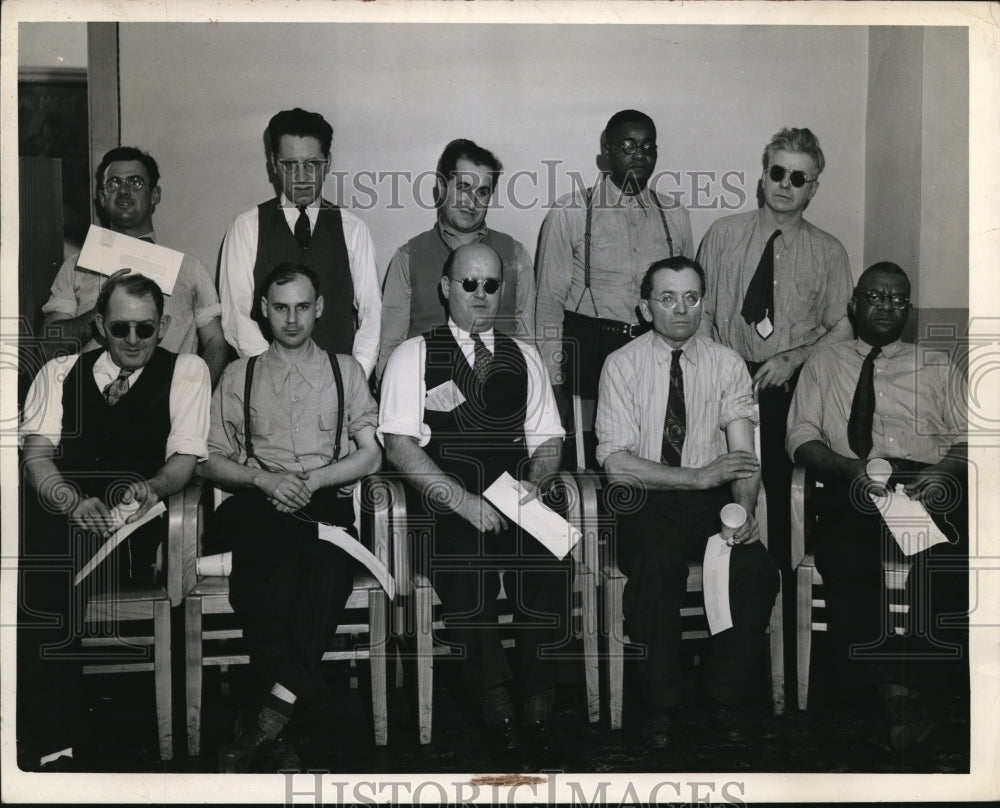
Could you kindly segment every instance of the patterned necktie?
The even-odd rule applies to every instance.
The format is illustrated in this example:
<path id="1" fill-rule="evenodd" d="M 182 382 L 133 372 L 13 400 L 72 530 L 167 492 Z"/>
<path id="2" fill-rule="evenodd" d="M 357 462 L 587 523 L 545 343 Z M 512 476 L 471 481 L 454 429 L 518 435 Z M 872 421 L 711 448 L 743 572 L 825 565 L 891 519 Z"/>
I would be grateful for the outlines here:
<path id="1" fill-rule="evenodd" d="M 297 206 L 299 214 L 295 224 L 294 235 L 301 249 L 305 250 L 309 247 L 311 240 L 311 228 L 306 206 Z"/>
<path id="2" fill-rule="evenodd" d="M 686 411 L 684 397 L 683 373 L 680 364 L 680 357 L 683 351 L 679 349 L 672 351 L 670 371 L 670 383 L 661 450 L 661 464 L 680 467 L 681 463 L 681 454 L 686 432 Z"/>
<path id="3" fill-rule="evenodd" d="M 473 371 L 479 382 L 484 384 L 494 358 L 484 344 L 478 333 L 473 333 L 469 335 L 474 343 L 475 354 Z"/>
<path id="4" fill-rule="evenodd" d="M 121 369 L 117 378 L 105 386 L 103 390 L 103 394 L 109 405 L 113 406 L 129 391 L 129 384 L 128 380 L 135 370 L 127 369 Z"/>
<path id="5" fill-rule="evenodd" d="M 774 313 L 774 242 L 782 231 L 776 229 L 769 239 L 760 258 L 757 268 L 745 295 L 741 314 L 747 324 L 754 324 L 758 334 L 766 340 L 773 331 Z"/>
<path id="6" fill-rule="evenodd" d="M 880 352 L 880 347 L 873 347 L 863 362 L 852 403 L 847 432 L 850 448 L 860 458 L 867 458 L 873 446 L 872 431 L 875 404 L 874 377 L 874 360 Z"/>

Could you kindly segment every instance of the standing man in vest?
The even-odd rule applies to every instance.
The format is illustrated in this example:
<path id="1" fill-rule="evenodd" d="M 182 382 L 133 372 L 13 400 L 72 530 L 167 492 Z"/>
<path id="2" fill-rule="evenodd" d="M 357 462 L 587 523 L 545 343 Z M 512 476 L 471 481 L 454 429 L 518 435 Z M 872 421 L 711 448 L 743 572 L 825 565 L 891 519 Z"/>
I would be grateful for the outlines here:
<path id="1" fill-rule="evenodd" d="M 74 587 L 72 577 L 121 523 L 115 519 L 115 505 L 130 505 L 137 510 L 125 521 L 134 522 L 159 501 L 184 488 L 199 460 L 205 458 L 211 388 L 206 364 L 196 355 L 171 353 L 157 346 L 169 327 L 161 291 L 154 281 L 138 273 L 108 279 L 97 298 L 94 322 L 107 348 L 51 360 L 43 367 L 29 390 L 22 427 L 25 483 L 21 526 L 18 679 L 18 734 L 22 760 L 32 769 L 73 771 L 80 709 L 82 667 L 75 627 L 81 626 L 87 599 L 106 580 L 113 586 L 128 584 L 149 585 L 153 579 L 157 548 L 165 534 L 165 520 L 153 520 L 128 537 L 92 575 Z M 42 620 L 38 615 L 60 615 L 61 623 Z"/>
<path id="2" fill-rule="evenodd" d="M 203 265 L 192 256 L 184 254 L 172 293 L 166 298 L 164 306 L 165 319 L 169 324 L 159 346 L 175 353 L 199 353 L 208 366 L 213 386 L 217 383 L 226 362 L 227 347 L 220 322 L 221 307 L 213 280 Z M 156 240 L 152 217 L 161 199 L 158 165 L 152 156 L 133 147 L 116 147 L 104 155 L 96 171 L 97 198 L 109 229 L 117 233 L 152 242 Z M 49 299 L 42 307 L 45 329 L 56 326 L 57 339 L 78 341 L 87 350 L 99 347 L 95 332 L 96 302 L 107 277 L 77 267 L 78 255 L 70 258 L 61 266 L 52 285 Z"/>
<path id="3" fill-rule="evenodd" d="M 505 571 L 504 587 L 513 608 L 519 666 L 520 722 L 528 754 L 544 757 L 552 750 L 548 718 L 564 666 L 556 649 L 568 641 L 569 563 L 557 560 L 531 536 L 510 525 L 481 493 L 505 471 L 521 481 L 534 497 L 559 469 L 563 433 L 551 389 L 539 356 L 533 348 L 494 329 L 503 287 L 502 260 L 484 243 L 459 246 L 446 263 L 440 288 L 450 310 L 447 324 L 403 343 L 390 358 L 383 380 L 379 433 L 389 461 L 403 474 L 414 493 L 408 513 L 433 520 L 433 535 L 418 564 L 429 570 L 445 611 L 445 626 L 463 654 L 462 677 L 472 698 L 478 698 L 489 739 L 505 763 L 518 751 L 518 724 L 510 688 L 513 679 L 501 642 L 497 620 L 498 570 Z"/>
<path id="4" fill-rule="evenodd" d="M 608 171 L 592 189 L 574 191 L 558 200 L 543 222 L 537 264 L 536 342 L 551 377 L 565 425 L 570 397 L 574 391 L 587 401 L 596 399 L 601 369 L 606 356 L 646 330 L 637 313 L 641 279 L 652 262 L 677 255 L 693 257 L 695 249 L 687 210 L 647 186 L 657 162 L 656 126 L 648 115 L 635 110 L 622 110 L 611 117 L 605 129 L 601 152 Z"/>
<path id="5" fill-rule="evenodd" d="M 317 274 L 305 265 L 280 264 L 263 281 L 259 305 L 275 338 L 264 354 L 235 361 L 227 368 L 213 401 L 208 460 L 199 474 L 234 493 L 216 512 L 212 528 L 221 548 L 234 551 L 229 600 L 243 627 L 258 691 L 253 720 L 244 722 L 236 739 L 219 750 L 220 772 L 274 771 L 299 768 L 295 750 L 280 738 L 299 698 L 315 699 L 326 691 L 320 665 L 353 588 L 354 562 L 343 550 L 318 538 L 317 521 L 340 527 L 355 537 L 353 497 L 341 495 L 340 489 L 381 468 L 381 453 L 375 437 L 377 409 L 358 361 L 348 356 L 327 354 L 310 337 L 326 312 Z M 249 400 L 245 400 L 248 376 L 251 372 Z"/>
<path id="6" fill-rule="evenodd" d="M 497 322 L 505 332 L 523 339 L 533 339 L 534 329 L 535 283 L 531 258 L 523 245 L 506 234 L 487 228 L 486 219 L 502 169 L 501 162 L 493 153 L 470 140 L 456 139 L 446 146 L 438 162 L 434 195 L 437 208 L 437 222 L 433 228 L 413 238 L 397 250 L 389 265 L 383 288 L 383 312 L 377 376 L 382 377 L 388 359 L 399 344 L 445 322 L 446 316 L 439 285 L 443 267 L 452 251 L 463 244 L 483 242 L 499 254 L 503 263 L 504 289 Z"/>
<path id="7" fill-rule="evenodd" d="M 226 338 L 243 358 L 259 354 L 268 349 L 269 327 L 258 306 L 261 282 L 276 265 L 285 262 L 307 265 L 317 274 L 325 291 L 327 306 L 323 318 L 317 321 L 313 339 L 322 350 L 354 355 L 368 376 L 374 367 L 378 353 L 381 307 L 373 243 L 367 226 L 355 215 L 332 204 L 321 196 L 329 166 L 333 129 L 320 114 L 297 108 L 280 112 L 271 118 L 267 130 L 270 166 L 280 190 L 278 196 L 240 215 L 229 229 L 222 247 L 219 283 L 222 305 L 222 325 Z"/>
<path id="8" fill-rule="evenodd" d="M 792 465 L 784 451 L 786 418 L 801 366 L 821 343 L 841 342 L 852 337 L 846 309 L 853 287 L 847 252 L 837 239 L 803 219 L 804 210 L 817 191 L 825 160 L 817 138 L 809 129 L 784 128 L 764 148 L 761 184 L 763 203 L 761 209 L 732 215 L 713 222 L 702 241 L 697 258 L 705 270 L 707 287 L 702 324 L 704 334 L 735 350 L 747 363 L 758 396 L 760 412 L 762 477 L 768 502 L 769 550 L 781 567 L 788 568 L 790 532 L 789 497 Z"/>

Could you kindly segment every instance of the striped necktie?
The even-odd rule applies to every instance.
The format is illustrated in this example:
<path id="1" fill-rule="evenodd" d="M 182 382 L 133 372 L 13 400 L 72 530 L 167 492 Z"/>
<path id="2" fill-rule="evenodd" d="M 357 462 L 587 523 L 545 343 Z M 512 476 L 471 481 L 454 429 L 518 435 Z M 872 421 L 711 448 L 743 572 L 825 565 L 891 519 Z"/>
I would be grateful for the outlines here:
<path id="1" fill-rule="evenodd" d="M 681 455 L 686 433 L 686 411 L 684 397 L 683 373 L 680 364 L 681 349 L 672 350 L 670 373 L 670 383 L 661 450 L 661 464 L 679 467 L 681 463 Z"/>

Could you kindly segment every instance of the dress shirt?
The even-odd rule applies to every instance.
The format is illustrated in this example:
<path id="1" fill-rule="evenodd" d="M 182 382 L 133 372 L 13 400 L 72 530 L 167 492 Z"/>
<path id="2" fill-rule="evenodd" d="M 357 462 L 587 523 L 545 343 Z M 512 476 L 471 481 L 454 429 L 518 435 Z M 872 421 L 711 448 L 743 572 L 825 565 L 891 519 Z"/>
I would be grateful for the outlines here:
<path id="1" fill-rule="evenodd" d="M 383 289 L 380 351 L 379 364 L 382 369 L 397 346 L 407 339 L 410 327 L 411 299 L 410 251 L 407 243 L 397 249 L 388 267 Z M 524 246 L 515 240 L 516 290 L 515 312 L 517 319 L 517 333 L 512 336 L 533 340 L 534 332 L 535 279 L 532 260 Z M 439 219 L 435 227 L 445 244 L 453 251 L 463 244 L 457 233 L 452 233 Z M 488 231 L 485 225 L 474 236 L 474 243 L 482 241 Z M 445 310 L 443 305 L 441 309 L 443 315 Z"/>
<path id="2" fill-rule="evenodd" d="M 159 346 L 176 353 L 197 353 L 198 347 L 197 329 L 205 327 L 222 312 L 218 294 L 211 276 L 200 262 L 190 255 L 184 253 L 173 292 L 164 298 L 164 314 L 170 316 L 170 323 Z M 50 298 L 41 308 L 44 314 L 57 313 L 75 317 L 94 308 L 102 286 L 108 280 L 107 276 L 77 268 L 78 254 L 63 262 L 51 287 Z M 101 346 L 96 339 L 91 338 L 82 349 L 90 350 Z M 142 237 L 155 241 L 155 234 L 151 232 Z"/>
<path id="3" fill-rule="evenodd" d="M 424 404 L 427 394 L 425 378 L 426 345 L 423 335 L 404 341 L 390 357 L 383 380 L 377 436 L 381 442 L 385 433 L 409 436 L 417 439 L 420 446 L 426 446 L 432 434 L 424 422 Z M 520 340 L 514 339 L 527 364 L 527 404 L 524 428 L 526 448 L 530 457 L 538 447 L 553 437 L 563 438 L 565 434 L 558 413 L 553 392 L 536 349 Z M 475 365 L 475 344 L 467 332 L 462 330 L 449 318 L 448 325 L 470 368 Z M 495 343 L 495 331 L 491 329 L 478 334 L 485 346 L 493 355 Z"/>
<path id="4" fill-rule="evenodd" d="M 310 340 L 306 353 L 294 364 L 287 361 L 273 345 L 260 356 L 255 367 L 250 413 L 254 452 L 268 467 L 289 471 L 312 471 L 333 463 L 338 416 L 336 383 L 328 354 Z M 247 460 L 244 427 L 244 388 L 248 358 L 243 358 L 227 366 L 212 401 L 208 451 L 242 464 Z M 345 417 L 341 441 L 341 458 L 349 453 L 348 441 L 365 427 L 377 426 L 377 407 L 369 391 L 364 371 L 356 360 L 342 356 L 341 366 L 344 386 Z"/>
<path id="5" fill-rule="evenodd" d="M 669 390 L 669 376 L 672 347 L 651 330 L 614 352 L 606 360 L 601 376 L 595 430 L 599 443 L 595 453 L 600 465 L 612 454 L 623 450 L 645 460 L 660 461 Z M 684 398 L 686 413 L 686 433 L 681 455 L 682 467 L 701 468 L 729 451 L 725 429 L 732 422 L 743 417 L 758 423 L 756 407 L 753 403 L 751 380 L 743 360 L 733 351 L 696 333 L 683 344 L 680 362 L 684 380 Z"/>
<path id="6" fill-rule="evenodd" d="M 537 264 L 536 341 L 551 374 L 558 368 L 553 355 L 560 346 L 564 311 L 577 311 L 582 315 L 615 320 L 634 324 L 639 322 L 636 311 L 641 280 L 651 263 L 669 256 L 663 225 L 649 187 L 634 196 L 625 195 L 606 175 L 596 186 L 592 203 L 591 258 L 591 287 L 594 302 L 585 288 L 586 191 L 580 189 L 560 198 L 545 219 L 542 229 Z M 663 195 L 659 195 L 673 242 L 673 254 L 694 257 L 694 244 L 688 211 Z"/>
<path id="7" fill-rule="evenodd" d="M 702 333 L 732 348 L 748 361 L 763 362 L 778 353 L 815 342 L 847 315 L 847 305 L 853 291 L 853 282 L 846 250 L 837 239 L 801 218 L 797 223 L 779 225 L 766 205 L 761 209 L 733 215 L 718 220 L 709 227 L 698 252 L 698 260 L 706 273 L 706 294 L 703 306 Z M 782 234 L 774 241 L 774 314 L 770 315 L 775 329 L 765 341 L 752 324 L 747 324 L 740 314 L 746 292 L 768 240 L 777 228 Z"/>
<path id="8" fill-rule="evenodd" d="M 254 299 L 254 267 L 256 262 L 258 234 L 258 208 L 254 207 L 237 217 L 225 236 L 220 262 L 219 288 L 222 304 L 222 324 L 225 338 L 243 358 L 267 351 L 268 343 L 251 317 L 252 307 L 259 304 Z M 367 226 L 353 212 L 340 208 L 343 232 L 349 260 L 358 325 L 354 341 L 353 354 L 368 375 L 374 368 L 378 352 L 380 327 L 381 303 L 373 243 Z M 282 193 L 280 204 L 290 231 L 294 233 L 295 222 L 299 215 L 297 207 Z M 319 213 L 321 198 L 317 198 L 306 210 L 313 232 Z"/>
<path id="9" fill-rule="evenodd" d="M 966 440 L 966 383 L 961 373 L 949 363 L 941 351 L 932 351 L 913 344 L 897 341 L 883 347 L 874 361 L 875 408 L 872 432 L 873 447 L 869 457 L 905 458 L 929 464 L 938 463 L 950 447 Z M 851 458 L 858 457 L 850 448 L 847 431 L 852 402 L 863 362 L 872 347 L 862 340 L 828 346 L 815 353 L 803 367 L 788 416 L 786 450 L 793 459 L 797 449 L 808 441 L 819 440 L 837 454 Z"/>
<path id="10" fill-rule="evenodd" d="M 206 440 L 209 428 L 209 410 L 211 387 L 207 366 L 201 358 L 192 354 L 177 355 L 168 401 L 169 405 L 171 426 L 166 445 L 165 460 L 174 454 L 194 455 L 201 460 L 207 459 Z M 40 435 L 58 447 L 62 439 L 63 405 L 63 382 L 74 366 L 80 355 L 74 354 L 53 359 L 45 364 L 29 388 L 20 432 L 22 441 L 28 435 Z M 107 351 L 103 351 L 93 367 L 93 379 L 100 391 L 117 378 L 121 368 L 114 363 Z M 144 368 L 139 368 L 126 379 L 130 389 L 142 375 Z"/>

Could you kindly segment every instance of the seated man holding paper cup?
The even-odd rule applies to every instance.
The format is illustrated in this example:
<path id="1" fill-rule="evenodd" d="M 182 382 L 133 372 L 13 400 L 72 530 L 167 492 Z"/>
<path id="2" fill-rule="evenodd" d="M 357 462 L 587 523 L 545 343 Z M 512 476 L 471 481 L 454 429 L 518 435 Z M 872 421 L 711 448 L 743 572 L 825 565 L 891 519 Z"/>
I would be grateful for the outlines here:
<path id="1" fill-rule="evenodd" d="M 108 280 L 97 299 L 95 321 L 107 349 L 53 359 L 44 366 L 29 389 L 21 429 L 25 472 L 20 553 L 22 571 L 19 603 L 19 738 L 28 766 L 70 767 L 73 755 L 82 672 L 77 637 L 88 595 L 107 585 L 148 584 L 153 577 L 158 545 L 166 534 L 164 519 L 146 524 L 117 546 L 106 544 L 123 522 L 134 523 L 189 482 L 197 460 L 206 458 L 210 389 L 207 367 L 198 356 L 176 355 L 157 346 L 168 326 L 159 285 L 140 274 L 130 274 Z M 110 552 L 94 573 L 75 584 L 66 572 L 95 568 L 88 561 L 107 546 Z M 62 616 L 62 624 L 39 619 L 39 614 Z"/>
<path id="2" fill-rule="evenodd" d="M 967 568 L 968 541 L 965 382 L 941 352 L 899 340 L 910 310 L 910 282 L 898 265 L 884 261 L 869 267 L 860 277 L 849 305 L 857 339 L 820 350 L 805 365 L 788 415 L 787 454 L 824 482 L 823 497 L 818 499 L 815 557 L 826 591 L 839 685 L 874 715 L 874 742 L 898 752 L 927 736 L 932 726 L 911 683 L 921 674 L 915 658 L 960 656 L 964 637 L 961 618 L 967 609 Z M 918 649 L 913 637 L 892 637 L 886 633 L 883 558 L 902 560 L 907 554 L 913 563 L 907 583 L 910 631 L 930 642 Z M 894 531 L 886 489 L 897 506 L 910 507 L 910 500 L 921 502 L 925 509 L 906 516 L 901 530 Z M 933 546 L 910 547 L 904 534 L 940 540 Z M 952 613 L 951 630 L 935 621 L 942 613 Z M 890 538 L 898 532 L 903 546 Z"/>
<path id="3" fill-rule="evenodd" d="M 609 477 L 608 500 L 616 512 L 615 550 L 619 567 L 628 578 L 624 593 L 624 608 L 630 639 L 645 646 L 647 655 L 639 662 L 640 692 L 646 708 L 641 734 L 645 743 L 661 748 L 670 744 L 672 711 L 685 700 L 680 657 L 681 627 L 679 610 L 686 590 L 687 560 L 702 560 L 708 542 L 723 529 L 728 551 L 728 595 L 732 626 L 713 634 L 711 654 L 703 665 L 702 690 L 711 701 L 716 720 L 730 734 L 737 733 L 763 660 L 763 639 L 779 584 L 777 568 L 760 542 L 754 514 L 760 480 L 760 465 L 754 453 L 754 430 L 757 419 L 749 375 L 739 354 L 698 334 L 705 277 L 698 263 L 681 256 L 653 262 L 641 282 L 639 310 L 653 329 L 610 355 L 602 367 L 595 429 L 598 438 L 597 457 Z M 732 517 L 732 502 L 742 507 L 746 521 Z M 620 485 L 630 490 L 627 498 L 609 494 Z M 730 528 L 722 527 L 720 513 L 723 508 Z"/>
<path id="4" fill-rule="evenodd" d="M 214 388 L 225 365 L 227 348 L 221 325 L 221 305 L 212 278 L 202 264 L 192 256 L 183 253 L 175 281 L 170 289 L 166 289 L 165 312 L 170 323 L 159 346 L 175 353 L 200 353 L 208 366 Z M 111 232 L 149 242 L 155 242 L 152 217 L 161 198 L 158 164 L 150 155 L 132 147 L 116 147 L 105 154 L 96 171 L 97 200 Z M 97 296 L 108 279 L 98 266 L 90 267 L 80 261 L 86 255 L 99 256 L 100 229 L 91 227 L 82 253 L 67 259 L 60 268 L 52 285 L 50 299 L 42 306 L 45 328 L 56 325 L 62 339 L 78 341 L 88 350 L 99 346 L 94 329 Z M 131 266 L 132 271 L 142 271 L 139 266 Z M 115 272 L 124 266 L 115 264 Z"/>
<path id="5" fill-rule="evenodd" d="M 544 491 L 559 468 L 563 431 L 547 375 L 536 349 L 494 329 L 503 290 L 503 266 L 497 252 L 481 242 L 458 247 L 446 261 L 440 286 L 449 310 L 448 324 L 403 342 L 390 356 L 383 379 L 379 431 L 389 461 L 404 475 L 411 491 L 410 520 L 425 518 L 433 524 L 429 547 L 415 547 L 418 568 L 428 572 L 441 601 L 448 635 L 460 649 L 463 684 L 479 705 L 492 749 L 505 764 L 522 753 L 547 758 L 552 746 L 549 718 L 556 687 L 563 682 L 565 667 L 557 649 L 572 635 L 567 620 L 569 565 L 566 548 L 551 550 L 500 511 L 501 506 L 515 513 Z M 504 571 L 504 588 L 513 609 L 519 671 L 515 681 L 503 649 L 497 619 L 498 571 Z M 493 485 L 507 491 L 507 505 L 493 505 L 484 492 Z M 510 477 L 520 482 L 513 508 L 509 508 L 513 485 Z M 521 709 L 519 717 L 513 704 L 519 698 Z"/>
<path id="6" fill-rule="evenodd" d="M 352 495 L 341 490 L 381 467 L 381 452 L 375 437 L 377 410 L 361 366 L 349 355 L 327 354 L 310 339 L 316 320 L 323 315 L 324 300 L 316 272 L 303 265 L 284 263 L 274 268 L 264 280 L 259 305 L 274 337 L 264 354 L 238 360 L 227 367 L 212 402 L 208 460 L 198 473 L 234 494 L 216 510 L 211 531 L 216 542 L 233 550 L 229 600 L 242 625 L 260 695 L 252 721 L 244 721 L 235 740 L 219 750 L 221 772 L 245 772 L 270 766 L 272 771 L 298 768 L 296 752 L 280 737 L 298 699 L 320 697 L 326 689 L 319 666 L 353 588 L 355 561 L 347 552 L 324 538 L 324 532 L 357 538 Z"/>

